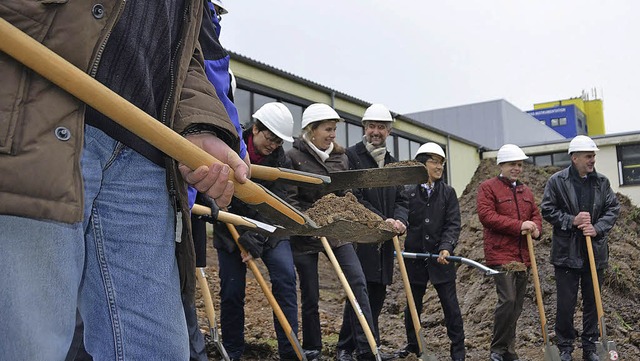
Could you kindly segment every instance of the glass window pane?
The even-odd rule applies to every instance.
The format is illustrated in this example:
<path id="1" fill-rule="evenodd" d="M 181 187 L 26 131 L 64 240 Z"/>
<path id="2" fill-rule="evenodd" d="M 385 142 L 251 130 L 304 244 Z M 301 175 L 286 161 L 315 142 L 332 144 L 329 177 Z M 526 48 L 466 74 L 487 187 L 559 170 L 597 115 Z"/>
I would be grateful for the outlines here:
<path id="1" fill-rule="evenodd" d="M 398 157 L 396 155 L 395 142 L 396 144 L 396 137 L 392 135 L 389 135 L 386 140 L 386 144 L 387 150 L 394 158 L 398 159 Z"/>
<path id="2" fill-rule="evenodd" d="M 251 119 L 251 93 L 246 90 L 238 88 L 234 95 L 234 103 L 238 111 L 239 118 L 240 124 L 246 124 L 250 123 Z"/>
<path id="3" fill-rule="evenodd" d="M 276 101 L 276 99 L 271 97 L 265 96 L 254 92 L 253 97 L 253 106 L 252 111 L 254 112 L 258 110 L 261 106 L 267 103 Z"/>
<path id="4" fill-rule="evenodd" d="M 294 137 L 296 137 L 300 135 L 301 127 L 301 121 L 302 117 L 303 109 L 301 106 L 294 104 L 286 102 L 282 102 L 291 112 L 293 117 L 294 123 L 293 133 Z"/>
<path id="5" fill-rule="evenodd" d="M 344 147 L 347 147 L 347 133 L 346 129 L 347 125 L 345 122 L 338 122 L 336 125 L 336 135 L 335 142 Z"/>
<path id="6" fill-rule="evenodd" d="M 417 142 L 413 141 L 410 141 L 410 153 L 411 159 L 413 159 L 415 155 L 421 144 Z"/>
<path id="7" fill-rule="evenodd" d="M 564 152 L 560 153 L 556 153 L 552 155 L 553 159 L 553 165 L 556 166 L 561 167 L 565 167 L 569 166 L 571 162 L 570 156 L 567 152 Z"/>
<path id="8" fill-rule="evenodd" d="M 625 185 L 640 184 L 640 143 L 635 145 L 621 146 L 618 147 L 620 158 L 619 164 L 622 176 L 621 183 Z"/>
<path id="9" fill-rule="evenodd" d="M 347 126 L 348 137 L 347 141 L 348 141 L 347 147 L 354 145 L 361 141 L 363 136 L 364 132 L 363 128 L 361 126 L 349 123 Z"/>
<path id="10" fill-rule="evenodd" d="M 545 166 L 552 165 L 552 162 L 551 155 L 539 155 L 534 157 L 535 161 L 535 164 L 538 166 Z"/>
<path id="11" fill-rule="evenodd" d="M 410 146 L 410 141 L 406 138 L 404 138 L 399 136 L 397 137 L 398 147 L 398 155 L 397 159 L 400 160 L 407 160 L 411 159 Z"/>

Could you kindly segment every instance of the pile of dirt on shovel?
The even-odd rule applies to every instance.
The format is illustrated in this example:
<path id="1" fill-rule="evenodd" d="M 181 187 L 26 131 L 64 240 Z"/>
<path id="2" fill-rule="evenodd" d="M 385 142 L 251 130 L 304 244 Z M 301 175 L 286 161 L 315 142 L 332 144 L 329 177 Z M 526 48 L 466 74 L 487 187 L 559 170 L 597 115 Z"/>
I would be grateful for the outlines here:
<path id="1" fill-rule="evenodd" d="M 637 280 L 640 273 L 640 208 L 632 205 L 627 197 L 617 194 L 621 205 L 621 214 L 610 235 L 610 266 L 606 273 L 602 291 L 603 303 L 609 338 L 616 343 L 622 360 L 640 360 L 640 288 Z M 461 264 L 458 269 L 458 296 L 463 316 L 466 338 L 467 360 L 480 361 L 488 359 L 496 297 L 493 281 L 478 270 Z M 271 309 L 251 273 L 247 277 L 247 298 L 245 306 L 245 334 L 247 346 L 243 360 L 278 360 Z M 481 182 L 494 176 L 499 172 L 494 159 L 481 162 L 473 178 L 459 197 L 462 221 L 462 232 L 455 254 L 484 263 L 482 243 L 482 227 L 476 213 L 476 191 Z M 319 260 L 320 294 L 320 317 L 324 343 L 323 354 L 325 360 L 335 359 L 335 348 L 341 323 L 345 297 L 335 273 L 326 258 L 321 256 Z M 396 268 L 393 284 L 388 287 L 387 297 L 379 322 L 382 350 L 388 352 L 402 348 L 406 342 L 402 313 L 406 303 L 404 291 L 399 273 Z M 516 348 L 522 360 L 532 361 L 543 360 L 541 332 L 533 285 L 531 280 L 528 285 L 523 312 L 518 323 Z M 422 325 L 429 349 L 440 361 L 449 359 L 449 344 L 441 308 L 435 290 L 430 285 L 423 301 Z M 551 239 L 551 226 L 543 221 L 543 236 L 534 244 L 550 335 L 554 343 L 555 334 L 553 330 L 556 312 L 556 295 L 553 268 L 549 262 Z M 548 178 L 559 169 L 551 167 L 536 167 L 526 164 L 521 180 L 531 188 L 539 205 Z M 217 266 L 217 256 L 209 242 L 207 271 L 216 308 L 219 312 Z M 207 345 L 211 361 L 220 359 L 210 339 L 207 335 Z M 575 326 L 579 333 L 582 329 L 582 308 L 578 306 L 575 319 Z M 198 314 L 202 325 L 207 325 L 203 304 L 198 296 Z M 581 359 L 581 352 L 577 341 L 573 359 Z M 261 261 L 257 261 L 266 279 L 269 275 Z M 412 355 L 404 360 L 418 360 Z M 302 342 L 302 335 L 300 331 L 298 337 Z"/>

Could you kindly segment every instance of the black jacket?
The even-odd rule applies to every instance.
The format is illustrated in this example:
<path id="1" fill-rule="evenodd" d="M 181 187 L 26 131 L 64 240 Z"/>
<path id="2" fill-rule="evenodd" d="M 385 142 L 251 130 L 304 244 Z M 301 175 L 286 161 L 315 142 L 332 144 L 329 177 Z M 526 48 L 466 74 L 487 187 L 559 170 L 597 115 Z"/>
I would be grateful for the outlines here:
<path id="1" fill-rule="evenodd" d="M 427 195 L 427 191 L 420 185 L 406 186 L 406 194 L 409 199 L 409 222 L 405 244 L 405 251 L 409 252 L 438 254 L 442 250 L 447 250 L 452 256 L 454 248 L 457 244 L 461 228 L 461 220 L 458 199 L 454 189 L 442 181 L 436 181 L 430 196 Z M 456 279 L 456 266 L 451 262 L 447 265 L 438 264 L 436 259 L 421 260 L 417 259 L 405 259 L 406 267 L 412 283 L 426 284 L 427 280 L 426 275 L 433 285 L 452 281 Z"/>
<path id="2" fill-rule="evenodd" d="M 282 239 L 277 237 L 266 237 L 255 232 L 238 230 L 242 240 L 252 244 L 248 245 L 243 244 L 247 250 L 253 249 L 258 251 L 258 253 L 251 252 L 254 257 L 258 258 L 260 253 L 259 249 L 272 248 L 276 246 Z M 229 232 L 225 223 L 220 222 L 216 222 L 214 226 L 214 247 L 218 249 L 222 249 L 232 253 L 237 248 L 234 240 Z M 254 219 L 268 224 L 272 223 L 253 208 L 234 197 L 227 210 L 232 213 Z M 291 186 L 281 182 L 253 179 L 254 182 L 260 184 L 280 198 L 288 202 L 290 201 L 291 191 Z M 274 167 L 291 168 L 291 161 L 281 146 L 269 155 L 265 157 L 263 161 L 260 165 Z M 243 134 L 245 142 L 249 141 L 249 137 L 253 132 L 248 131 Z"/>
<path id="3" fill-rule="evenodd" d="M 408 208 L 408 201 L 404 193 L 403 186 L 389 186 L 391 187 L 354 189 L 354 193 L 360 202 L 373 212 L 379 215 L 384 219 L 391 218 L 399 220 L 407 226 Z M 394 247 L 391 239 L 379 244 L 357 244 L 356 248 L 367 282 L 381 283 L 387 285 L 391 284 L 394 264 Z M 378 164 L 367 150 L 362 141 L 347 149 L 350 169 L 363 169 L 378 168 Z M 384 165 L 397 161 L 388 151 L 385 155 Z"/>
<path id="4" fill-rule="evenodd" d="M 579 212 L 579 207 L 574 185 L 571 179 L 570 166 L 554 174 L 548 181 L 546 185 L 542 202 L 540 207 L 543 218 L 553 226 L 551 258 L 551 263 L 557 266 L 572 268 L 582 268 L 588 261 L 585 244 L 585 238 L 577 227 L 573 226 L 573 220 Z M 617 198 L 610 186 L 609 180 L 605 176 L 594 171 L 589 178 L 594 191 L 592 211 L 590 211 L 592 223 L 597 232 L 597 236 L 592 239 L 596 268 L 600 269 L 608 267 L 608 250 L 607 235 L 616 222 L 620 208 Z"/>

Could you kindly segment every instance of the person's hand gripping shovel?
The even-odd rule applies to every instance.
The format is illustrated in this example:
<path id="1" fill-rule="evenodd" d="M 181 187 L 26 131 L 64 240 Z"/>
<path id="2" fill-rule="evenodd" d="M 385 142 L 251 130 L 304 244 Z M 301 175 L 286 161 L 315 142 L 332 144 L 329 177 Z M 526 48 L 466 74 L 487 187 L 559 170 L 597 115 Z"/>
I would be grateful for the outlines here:
<path id="1" fill-rule="evenodd" d="M 393 239 L 393 243 L 397 260 L 402 278 L 407 299 L 407 303 L 411 316 L 412 324 L 413 324 L 419 348 L 419 356 L 422 361 L 437 361 L 436 356 L 428 351 L 426 346 L 426 342 L 413 296 L 403 257 L 403 254 L 398 237 L 394 235 Z"/>
<path id="2" fill-rule="evenodd" d="M 215 164 L 223 164 L 219 160 L 130 103 L 120 96 L 49 49 L 0 17 L 0 50 L 97 110 L 179 162 L 194 170 L 204 165 L 209 167 Z M 318 228 L 309 218 L 259 185 L 249 180 L 243 183 L 235 179 L 234 171 L 230 171 L 229 178 L 234 184 L 234 196 L 274 219 L 281 219 L 304 229 L 302 230 Z"/>
<path id="3" fill-rule="evenodd" d="M 539 312 L 544 346 L 544 361 L 561 361 L 559 350 L 556 346 L 551 344 L 549 340 L 547 322 L 545 314 L 541 289 L 536 261 L 531 233 L 530 231 L 526 231 L 526 235 L 532 271 L 537 304 Z"/>
<path id="4" fill-rule="evenodd" d="M 600 290 L 599 282 L 597 272 L 594 255 L 591 236 L 585 236 L 591 274 L 594 291 L 594 295 L 597 311 L 600 339 L 595 342 L 596 346 L 596 351 L 601 361 L 602 360 L 618 360 L 619 356 L 616 343 L 613 341 L 608 340 Z"/>

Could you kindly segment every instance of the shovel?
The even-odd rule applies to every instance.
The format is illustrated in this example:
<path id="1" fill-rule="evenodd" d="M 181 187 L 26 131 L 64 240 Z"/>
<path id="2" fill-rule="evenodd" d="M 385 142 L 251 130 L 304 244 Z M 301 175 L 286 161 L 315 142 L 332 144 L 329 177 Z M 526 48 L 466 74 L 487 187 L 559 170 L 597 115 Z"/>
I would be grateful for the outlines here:
<path id="1" fill-rule="evenodd" d="M 225 361 L 231 361 L 219 337 L 214 307 L 209 287 L 204 270 L 203 268 L 197 268 L 196 275 L 203 295 L 208 322 L 209 329 L 211 338 L 213 339 L 214 343 L 220 354 Z"/>
<path id="2" fill-rule="evenodd" d="M 394 235 L 393 242 L 396 256 L 402 277 L 408 305 L 410 311 L 411 317 L 418 343 L 420 353 L 419 356 L 422 361 L 438 361 L 434 354 L 427 354 L 426 342 L 417 311 L 410 284 L 403 257 L 403 253 L 401 249 L 398 237 Z"/>
<path id="3" fill-rule="evenodd" d="M 335 257 L 335 255 L 326 237 L 320 237 L 321 242 L 328 257 L 333 266 L 347 296 L 364 332 L 373 355 L 377 361 L 381 361 L 381 356 L 377 348 L 375 338 L 358 302 L 342 270 L 338 261 Z"/>
<path id="4" fill-rule="evenodd" d="M 288 222 L 287 228 L 272 225 L 246 217 L 223 211 L 212 211 L 211 208 L 194 203 L 192 210 L 193 214 L 206 217 L 208 222 L 219 221 L 241 227 L 247 228 L 268 236 L 274 236 L 285 237 L 293 235 L 308 236 L 315 236 L 319 237 L 325 234 L 331 237 L 348 239 L 351 241 L 361 243 L 377 243 L 388 239 L 394 236 L 393 232 L 376 228 L 375 223 L 367 222 L 361 222 L 346 220 L 338 220 L 321 227 L 311 228 L 304 226 L 299 226 L 292 222 Z"/>
<path id="5" fill-rule="evenodd" d="M 179 162 L 193 169 L 203 165 L 222 164 L 217 159 L 130 103 L 67 61 L 0 17 L 0 49 L 15 59 L 129 130 Z M 242 185 L 235 180 L 233 170 L 228 176 L 234 183 L 234 195 L 246 203 L 252 205 L 262 213 L 275 219 L 285 219 L 302 227 L 313 229 L 317 227 L 309 218 L 259 185 L 249 180 Z"/>
<path id="6" fill-rule="evenodd" d="M 338 190 L 342 190 L 354 188 L 369 188 L 395 186 L 409 184 L 420 184 L 428 181 L 428 176 L 426 168 L 422 165 L 376 168 L 331 172 L 328 177 L 316 174 L 282 168 L 277 168 L 255 165 L 251 165 L 251 171 L 252 177 L 265 180 L 273 181 L 277 180 L 282 182 L 301 187 L 314 188 L 319 188 L 328 193 Z"/>
<path id="7" fill-rule="evenodd" d="M 491 276 L 503 273 L 488 267 L 480 263 L 470 259 L 462 257 L 456 256 L 446 256 L 445 259 L 452 262 L 457 262 L 465 264 L 471 266 L 480 270 L 484 272 L 485 276 Z M 402 256 L 405 258 L 419 259 L 434 258 L 434 259 L 439 257 L 439 254 L 425 253 L 420 253 L 402 252 Z"/>
<path id="8" fill-rule="evenodd" d="M 601 360 L 618 360 L 619 356 L 617 349 L 616 342 L 608 340 L 600 290 L 595 261 L 591 236 L 585 236 L 590 267 L 595 299 L 598 318 L 599 323 L 600 339 L 595 342 L 597 354 Z"/>
<path id="9" fill-rule="evenodd" d="M 542 295 L 537 266 L 531 234 L 530 232 L 526 232 L 527 241 L 532 271 L 537 304 L 539 312 L 544 346 L 544 361 L 561 361 L 558 347 L 550 343 L 548 333 L 547 321 L 544 308 Z"/>
<path id="10" fill-rule="evenodd" d="M 276 316 L 295 352 L 299 360 L 307 361 L 306 356 L 291 326 L 262 275 L 254 259 L 250 259 L 247 263 L 273 310 Z M 240 251 L 246 254 L 246 251 L 239 242 L 238 240 L 240 236 L 234 225 L 227 223 L 227 227 Z"/>

